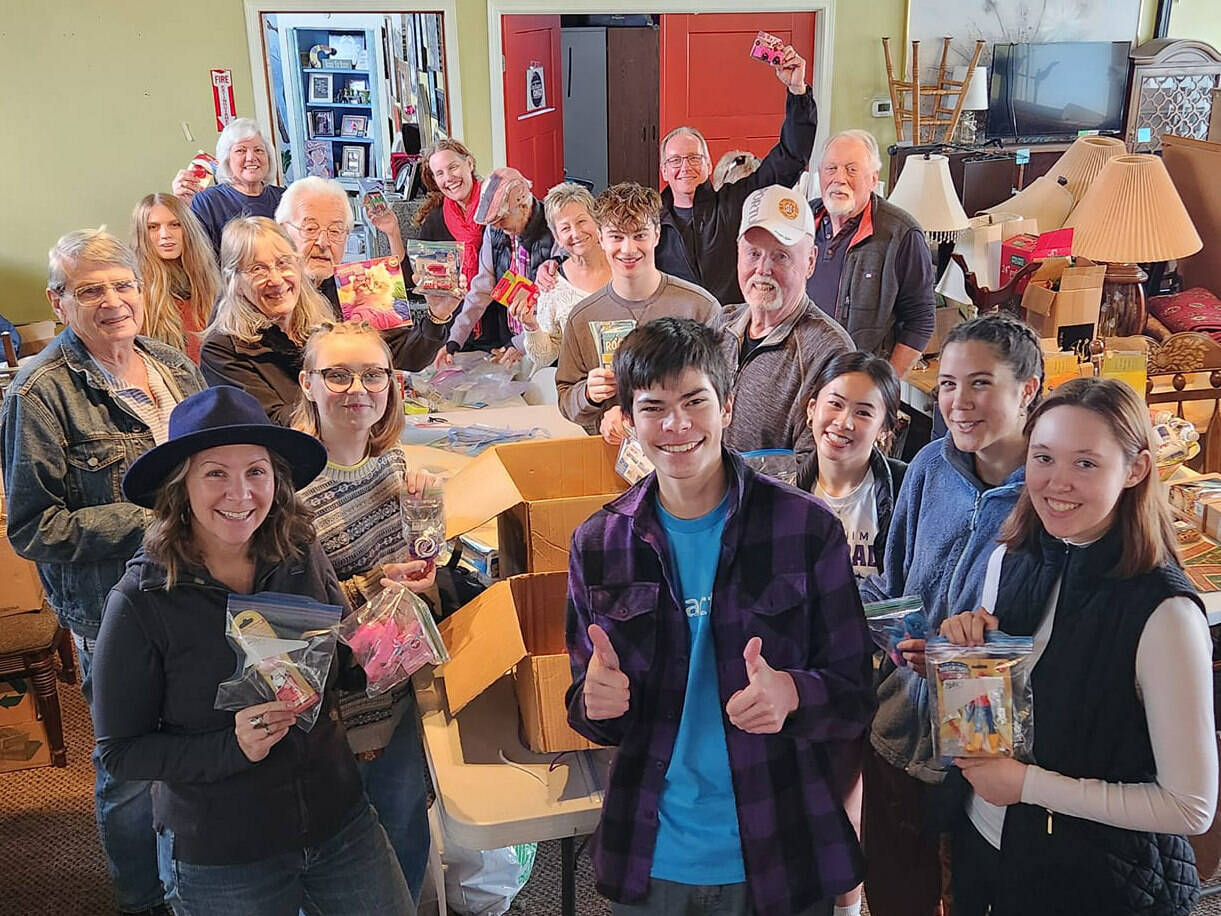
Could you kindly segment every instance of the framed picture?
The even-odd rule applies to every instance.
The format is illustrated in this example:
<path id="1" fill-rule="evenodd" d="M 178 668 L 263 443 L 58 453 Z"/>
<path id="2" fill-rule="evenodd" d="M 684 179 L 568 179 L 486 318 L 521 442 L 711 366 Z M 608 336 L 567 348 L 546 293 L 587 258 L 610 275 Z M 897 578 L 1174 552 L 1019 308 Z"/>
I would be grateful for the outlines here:
<path id="1" fill-rule="evenodd" d="M 318 111 L 309 113 L 311 137 L 331 137 L 335 135 L 334 126 L 334 112 L 329 111 Z"/>
<path id="2" fill-rule="evenodd" d="M 360 178 L 366 176 L 366 147 L 357 145 L 344 145 L 341 149 L 340 169 L 339 176 L 349 178 Z"/>
<path id="3" fill-rule="evenodd" d="M 367 136 L 368 121 L 368 116 L 358 115 L 350 115 L 344 114 L 341 120 L 341 136 L 350 137 L 363 137 Z"/>
<path id="4" fill-rule="evenodd" d="M 333 165 L 331 159 L 331 153 L 330 144 L 324 141 L 316 140 L 306 140 L 306 170 L 308 175 L 326 178 L 334 178 Z"/>
<path id="5" fill-rule="evenodd" d="M 333 93 L 332 78 L 330 74 L 309 74 L 309 86 L 308 99 L 309 103 L 331 103 L 333 99 Z"/>

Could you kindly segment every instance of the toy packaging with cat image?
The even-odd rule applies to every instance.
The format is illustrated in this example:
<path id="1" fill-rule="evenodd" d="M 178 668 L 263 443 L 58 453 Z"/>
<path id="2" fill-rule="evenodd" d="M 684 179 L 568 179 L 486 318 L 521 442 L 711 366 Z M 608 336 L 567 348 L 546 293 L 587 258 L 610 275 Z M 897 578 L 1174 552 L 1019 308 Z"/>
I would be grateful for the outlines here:
<path id="1" fill-rule="evenodd" d="M 785 42 L 781 39 L 764 31 L 759 30 L 753 42 L 749 54 L 753 58 L 775 66 L 779 65 L 783 58 Z"/>
<path id="2" fill-rule="evenodd" d="M 271 593 L 253 595 L 230 595 L 227 602 L 226 635 L 238 658 L 234 675 L 218 685 L 215 700 L 215 709 L 239 710 L 273 701 L 285 702 L 297 717 L 295 724 L 307 732 L 315 725 L 336 645 L 335 628 L 342 612 L 342 607 L 320 603 L 301 596 Z"/>
<path id="3" fill-rule="evenodd" d="M 429 241 L 410 238 L 407 242 L 407 252 L 413 271 L 415 283 L 413 291 L 419 295 L 444 294 L 461 297 L 464 293 L 462 285 L 461 267 L 464 247 L 464 242 Z"/>
<path id="4" fill-rule="evenodd" d="M 507 270 L 491 292 L 491 299 L 508 307 L 523 302 L 528 309 L 533 309 L 537 301 L 539 292 L 535 283 L 526 277 Z"/>
<path id="5" fill-rule="evenodd" d="M 1013 757 L 1029 760 L 1033 736 L 1033 699 L 1030 675 L 1032 668 L 1033 639 L 989 631 L 983 646 L 961 646 L 952 644 L 942 637 L 931 638 L 926 645 L 927 670 L 934 754 L 942 758 L 965 757 Z"/>
<path id="6" fill-rule="evenodd" d="M 386 257 L 343 264 L 336 268 L 335 277 L 341 312 L 345 320 L 365 321 L 376 329 L 381 330 L 413 324 L 400 264 L 397 258 Z"/>
<path id="7" fill-rule="evenodd" d="M 420 598 L 405 588 L 387 587 L 378 592 L 371 601 L 344 619 L 338 626 L 338 637 L 352 649 L 357 662 L 366 672 L 366 695 L 373 697 L 399 686 L 425 664 L 443 664 L 450 657 L 428 608 Z"/>
<path id="8" fill-rule="evenodd" d="M 389 205 L 385 196 L 381 180 L 373 178 L 357 178 L 357 182 L 361 192 L 363 202 L 372 217 L 376 218 L 389 210 Z"/>
<path id="9" fill-rule="evenodd" d="M 636 321 L 632 319 L 590 321 L 589 326 L 600 355 L 601 365 L 605 368 L 610 368 L 613 362 L 614 355 L 620 344 L 636 327 Z"/>
<path id="10" fill-rule="evenodd" d="M 876 645 L 889 656 L 896 666 L 903 667 L 908 663 L 896 647 L 899 642 L 908 639 L 921 639 L 927 636 L 927 624 L 921 599 L 915 595 L 864 604 L 864 612 L 871 635 Z"/>

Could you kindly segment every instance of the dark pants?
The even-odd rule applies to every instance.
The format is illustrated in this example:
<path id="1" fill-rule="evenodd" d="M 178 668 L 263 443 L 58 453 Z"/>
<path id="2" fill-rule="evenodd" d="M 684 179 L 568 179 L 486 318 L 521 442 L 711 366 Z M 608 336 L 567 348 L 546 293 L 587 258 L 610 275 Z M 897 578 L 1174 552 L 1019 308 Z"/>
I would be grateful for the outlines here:
<path id="1" fill-rule="evenodd" d="M 862 842 L 866 859 L 865 894 L 871 916 L 934 916 L 941 912 L 941 866 L 938 835 L 927 831 L 924 825 L 925 785 L 880 759 L 870 746 L 863 761 L 864 791 Z"/>
<path id="2" fill-rule="evenodd" d="M 612 905 L 612 916 L 754 916 L 755 912 L 750 905 L 745 883 L 716 886 L 685 885 L 653 878 L 650 882 L 648 897 L 643 904 L 628 905 L 616 903 Z M 833 900 L 827 900 L 792 916 L 832 916 Z"/>
<path id="3" fill-rule="evenodd" d="M 968 819 L 964 818 L 955 831 L 953 837 L 952 855 L 954 863 L 953 881 L 955 916 L 987 916 L 995 894 L 999 864 L 999 851 L 984 839 Z"/>

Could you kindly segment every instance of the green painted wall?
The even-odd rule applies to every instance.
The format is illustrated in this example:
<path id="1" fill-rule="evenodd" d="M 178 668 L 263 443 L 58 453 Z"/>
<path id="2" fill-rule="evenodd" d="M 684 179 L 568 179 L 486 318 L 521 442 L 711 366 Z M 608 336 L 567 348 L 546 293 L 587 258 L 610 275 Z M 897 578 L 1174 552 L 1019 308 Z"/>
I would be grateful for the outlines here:
<path id="1" fill-rule="evenodd" d="M 254 113 L 241 0 L 215 0 L 203 16 L 195 5 L 137 0 L 29 0 L 10 4 L 0 22 L 0 86 L 0 120 L 8 133 L 0 157 L 0 311 L 18 322 L 50 316 L 44 295 L 47 249 L 66 230 L 102 224 L 126 237 L 132 205 L 146 192 L 167 188 L 171 177 L 198 147 L 213 149 L 216 137 L 208 71 L 215 66 L 233 70 L 238 114 Z M 858 125 L 874 131 L 883 147 L 894 141 L 893 122 L 869 117 L 870 99 L 888 95 L 879 38 L 889 34 L 898 50 L 905 41 L 906 0 L 846 0 L 838 5 L 834 50 L 835 78 L 829 125 L 832 131 Z M 485 168 L 492 161 L 486 0 L 456 0 L 465 140 Z M 1221 6 L 1214 0 L 1177 0 L 1172 24 L 1175 35 L 1204 38 L 1221 47 Z M 1142 0 L 1141 36 L 1151 35 L 1155 0 Z M 186 119 L 197 140 L 188 144 L 179 125 Z M 35 108 L 46 116 L 31 119 L 22 113 Z"/>

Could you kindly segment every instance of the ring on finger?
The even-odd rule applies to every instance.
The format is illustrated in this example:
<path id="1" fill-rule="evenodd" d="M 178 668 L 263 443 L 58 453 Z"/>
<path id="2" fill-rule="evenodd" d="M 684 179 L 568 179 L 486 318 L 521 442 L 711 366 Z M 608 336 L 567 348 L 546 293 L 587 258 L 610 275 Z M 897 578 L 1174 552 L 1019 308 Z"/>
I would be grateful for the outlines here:
<path id="1" fill-rule="evenodd" d="M 254 728 L 267 728 L 265 721 L 264 714 L 261 713 L 250 717 L 249 722 L 250 726 Z"/>

